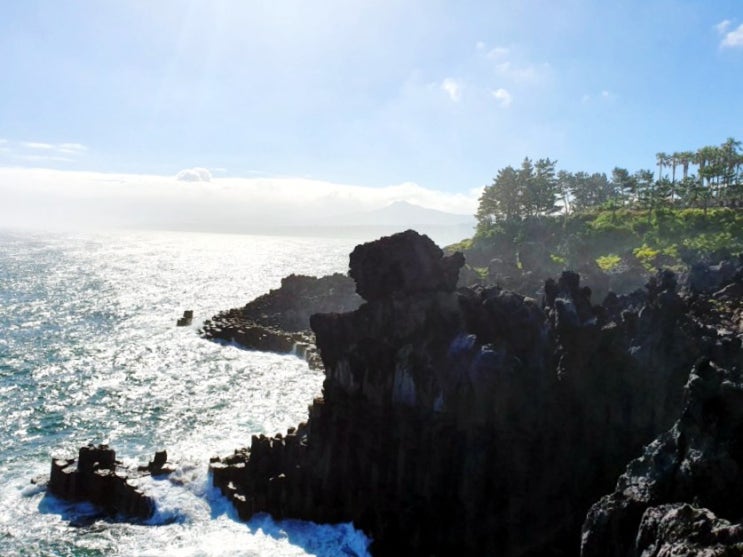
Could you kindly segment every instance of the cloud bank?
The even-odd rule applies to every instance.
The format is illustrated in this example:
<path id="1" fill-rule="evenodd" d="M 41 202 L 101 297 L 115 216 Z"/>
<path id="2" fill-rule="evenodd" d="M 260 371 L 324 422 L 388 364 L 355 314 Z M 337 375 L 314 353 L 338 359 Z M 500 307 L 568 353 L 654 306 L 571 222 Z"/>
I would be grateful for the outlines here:
<path id="1" fill-rule="evenodd" d="M 173 177 L 0 167 L 0 194 L 5 202 L 0 205 L 0 225 L 4 228 L 65 228 L 104 227 L 189 229 L 203 231 L 262 232 L 273 228 L 332 224 L 334 217 L 382 208 L 398 200 L 446 212 L 472 215 L 476 209 L 479 189 L 464 194 L 439 192 L 410 182 L 377 188 L 298 178 L 213 178 L 207 169 L 187 169 Z"/>

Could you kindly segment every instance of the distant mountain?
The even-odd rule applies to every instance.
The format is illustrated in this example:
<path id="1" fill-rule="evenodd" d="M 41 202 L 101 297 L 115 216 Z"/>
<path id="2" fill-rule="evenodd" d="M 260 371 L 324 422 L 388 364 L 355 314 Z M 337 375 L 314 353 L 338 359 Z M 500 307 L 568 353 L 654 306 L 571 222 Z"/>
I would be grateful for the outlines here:
<path id="1" fill-rule="evenodd" d="M 423 226 L 428 227 L 432 226 L 439 227 L 474 227 L 475 220 L 472 215 L 457 214 L 426 208 L 404 201 L 399 201 L 379 209 L 343 215 L 328 219 L 327 224 L 334 226 L 373 226 L 414 228 Z"/>

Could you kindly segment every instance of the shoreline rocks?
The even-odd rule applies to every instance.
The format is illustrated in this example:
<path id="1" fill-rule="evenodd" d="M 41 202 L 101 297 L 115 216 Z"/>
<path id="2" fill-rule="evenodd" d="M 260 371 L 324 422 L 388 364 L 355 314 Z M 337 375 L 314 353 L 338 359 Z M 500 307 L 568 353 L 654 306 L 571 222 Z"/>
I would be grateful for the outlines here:
<path id="1" fill-rule="evenodd" d="M 135 471 L 122 468 L 116 458 L 115 451 L 106 445 L 90 445 L 79 448 L 78 459 L 52 459 L 49 482 L 47 486 L 48 492 L 63 499 L 74 501 L 88 501 L 101 508 L 109 514 L 119 514 L 132 519 L 147 520 L 153 516 L 155 509 L 155 502 L 140 489 L 135 480 L 145 475 L 164 475 L 174 471 L 168 465 L 166 451 L 159 451 L 151 462 Z"/>
<path id="2" fill-rule="evenodd" d="M 245 519 L 258 512 L 322 522 L 352 521 L 373 538 L 373 555 L 489 555 L 516 556 L 579 553 L 580 533 L 588 508 L 614 485 L 625 464 L 642 452 L 643 447 L 672 426 L 684 407 L 684 390 L 693 362 L 725 350 L 738 355 L 741 349 L 726 341 L 736 334 L 704 324 L 693 311 L 695 299 L 679 291 L 674 273 L 660 272 L 641 290 L 625 296 L 610 295 L 601 306 L 591 303 L 591 289 L 581 285 L 579 275 L 568 272 L 545 284 L 542 302 L 494 287 L 455 290 L 456 272 L 464 262 L 460 255 L 446 257 L 428 238 L 410 231 L 354 249 L 350 272 L 367 301 L 353 312 L 314 314 L 311 321 L 326 373 L 322 394 L 310 405 L 308 421 L 282 435 L 253 437 L 250 447 L 211 462 L 212 479 Z M 741 304 L 739 299 L 718 307 L 725 316 Z"/>
<path id="3" fill-rule="evenodd" d="M 355 294 L 353 281 L 344 275 L 335 274 L 319 278 L 299 275 L 291 275 L 282 279 L 280 288 L 271 291 L 240 308 L 234 308 L 220 313 L 205 322 L 200 330 L 202 336 L 210 340 L 231 342 L 243 348 L 297 355 L 306 360 L 312 369 L 321 369 L 322 364 L 316 350 L 314 335 L 310 329 L 310 315 L 318 312 L 349 311 L 359 306 L 361 299 Z"/>

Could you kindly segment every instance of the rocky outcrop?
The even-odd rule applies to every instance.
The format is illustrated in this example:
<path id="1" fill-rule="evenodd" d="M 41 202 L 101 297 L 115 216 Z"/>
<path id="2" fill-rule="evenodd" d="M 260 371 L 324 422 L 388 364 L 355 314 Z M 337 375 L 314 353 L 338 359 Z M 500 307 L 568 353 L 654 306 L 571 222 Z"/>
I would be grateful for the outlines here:
<path id="1" fill-rule="evenodd" d="M 251 446 L 212 462 L 213 482 L 232 500 L 243 519 L 260 512 L 324 522 L 352 521 L 372 537 L 374 555 L 576 555 L 579 550 L 581 525 L 590 506 L 613 486 L 625 465 L 660 433 L 670 428 L 684 407 L 684 387 L 693 362 L 720 349 L 721 332 L 696 320 L 672 273 L 658 273 L 643 290 L 624 296 L 610 295 L 601 306 L 592 304 L 591 291 L 570 271 L 544 284 L 544 299 L 539 301 L 495 287 L 455 290 L 456 270 L 464 263 L 459 255 L 445 256 L 427 237 L 408 232 L 355 248 L 350 273 L 366 302 L 353 312 L 317 314 L 311 320 L 326 372 L 322 395 L 310 405 L 308 421 L 282 435 L 253 437 Z"/>
<path id="2" fill-rule="evenodd" d="M 636 553 L 645 557 L 685 556 L 724 557 L 738 557 L 743 554 L 743 526 L 731 523 L 716 516 L 707 509 L 701 509 L 685 503 L 678 503 L 648 508 L 643 515 L 636 540 Z"/>
<path id="3" fill-rule="evenodd" d="M 51 472 L 47 488 L 50 493 L 61 498 L 74 501 L 88 501 L 98 506 L 108 513 L 136 519 L 148 519 L 154 514 L 155 506 L 154 500 L 143 493 L 137 484 L 137 479 L 145 475 L 157 475 L 170 474 L 172 470 L 167 463 L 167 454 L 164 450 L 156 453 L 154 460 L 137 470 L 124 469 L 116 459 L 115 451 L 106 445 L 90 445 L 79 448 L 78 459 L 52 459 Z"/>
<path id="4" fill-rule="evenodd" d="M 743 501 L 739 498 L 743 488 L 743 383 L 740 375 L 743 364 L 739 338 L 721 342 L 718 357 L 727 363 L 727 369 L 705 358 L 696 364 L 685 389 L 686 402 L 683 414 L 670 430 L 648 445 L 642 456 L 629 464 L 625 473 L 619 478 L 615 492 L 602 498 L 589 512 L 583 528 L 582 553 L 583 557 L 604 556 L 693 554 L 688 553 L 660 553 L 660 547 L 710 547 L 743 549 L 743 526 L 726 524 L 720 527 L 710 528 L 722 520 L 740 521 L 743 516 Z M 710 551 L 709 555 L 742 554 Z"/>
<path id="5" fill-rule="evenodd" d="M 356 284 L 356 292 L 367 301 L 374 301 L 394 296 L 400 297 L 412 294 L 445 291 L 452 292 L 456 287 L 460 269 L 464 264 L 464 256 L 458 252 L 445 257 L 442 250 L 431 241 L 420 241 L 421 236 L 415 231 L 410 230 L 372 242 L 356 246 L 350 255 L 349 274 Z"/>
<path id="6" fill-rule="evenodd" d="M 684 391 L 683 410 L 675 424 L 646 447 L 641 457 L 631 462 L 617 483 L 614 493 L 604 497 L 592 507 L 583 526 L 582 556 L 742 555 L 741 524 L 731 524 L 726 520 L 739 521 L 743 515 L 743 506 L 733 494 L 743 488 L 743 452 L 739 448 L 743 431 L 743 386 L 740 375 L 743 364 L 741 313 L 743 306 L 743 265 L 731 265 L 729 261 L 715 265 L 696 263 L 683 279 L 685 297 L 677 312 L 686 310 L 696 326 L 696 335 L 690 340 L 698 345 L 705 356 L 696 362 Z M 666 271 L 650 284 L 651 292 L 674 280 Z"/>
<path id="7" fill-rule="evenodd" d="M 205 338 L 234 343 L 244 348 L 283 353 L 293 353 L 307 360 L 311 367 L 320 368 L 321 362 L 316 350 L 309 320 L 312 313 L 352 311 L 362 302 L 354 291 L 354 282 L 345 275 L 335 274 L 318 278 L 299 275 L 291 275 L 282 279 L 280 287 L 250 302 L 244 307 L 231 309 L 220 313 L 205 322 L 200 331 Z"/>
<path id="8" fill-rule="evenodd" d="M 182 317 L 177 319 L 176 325 L 180 327 L 189 326 L 192 324 L 193 318 L 193 310 L 185 310 Z"/>

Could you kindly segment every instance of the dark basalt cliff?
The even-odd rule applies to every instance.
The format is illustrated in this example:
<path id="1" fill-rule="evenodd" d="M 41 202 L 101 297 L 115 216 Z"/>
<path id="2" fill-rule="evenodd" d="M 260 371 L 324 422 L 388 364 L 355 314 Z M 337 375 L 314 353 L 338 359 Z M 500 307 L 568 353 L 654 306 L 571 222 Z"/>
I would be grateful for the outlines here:
<path id="1" fill-rule="evenodd" d="M 212 462 L 213 481 L 234 504 L 244 519 L 257 512 L 323 522 L 352 521 L 372 537 L 374 555 L 575 555 L 579 552 L 581 527 L 589 507 L 612 488 L 627 463 L 660 433 L 670 430 L 685 407 L 684 388 L 694 361 L 729 350 L 741 352 L 732 339 L 743 331 L 718 330 L 694 315 L 704 297 L 680 295 L 672 272 L 659 273 L 644 289 L 627 296 L 608 296 L 603 305 L 593 305 L 577 274 L 564 271 L 558 281 L 547 280 L 541 301 L 496 288 L 455 289 L 462 255 L 446 256 L 426 237 L 410 231 L 355 248 L 349 271 L 366 302 L 353 312 L 312 315 L 311 323 L 326 372 L 322 395 L 309 408 L 309 420 L 283 435 L 253 437 L 251 447 Z M 648 531 L 660 532 L 668 513 L 648 518 Z M 737 301 L 717 308 L 732 320 Z"/>
<path id="2" fill-rule="evenodd" d="M 737 338 L 725 343 L 717 357 L 730 367 L 724 368 L 706 359 L 696 364 L 685 389 L 686 403 L 680 419 L 667 431 L 650 444 L 639 458 L 631 462 L 618 481 L 615 492 L 604 497 L 591 508 L 584 525 L 582 544 L 583 557 L 690 555 L 731 556 L 743 555 L 743 525 L 731 525 L 729 521 L 739 522 L 743 517 L 743 382 L 740 342 Z"/>

